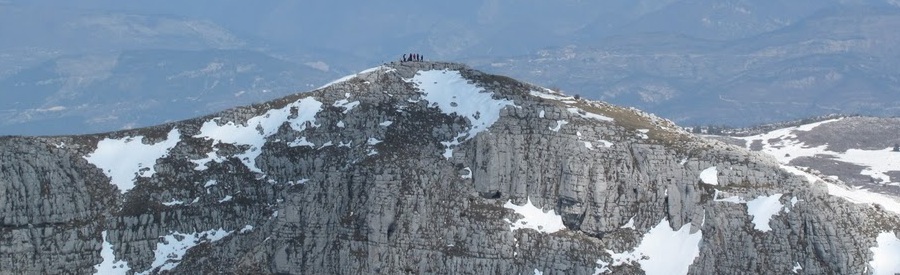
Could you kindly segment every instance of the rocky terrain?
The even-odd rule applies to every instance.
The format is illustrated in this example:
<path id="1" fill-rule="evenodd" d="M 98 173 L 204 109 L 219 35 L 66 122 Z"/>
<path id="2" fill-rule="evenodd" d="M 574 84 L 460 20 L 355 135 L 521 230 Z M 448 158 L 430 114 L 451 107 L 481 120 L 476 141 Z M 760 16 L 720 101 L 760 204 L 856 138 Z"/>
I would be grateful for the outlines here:
<path id="1" fill-rule="evenodd" d="M 317 90 L 202 117 L 145 128 L 89 135 L 40 137 L 7 136 L 0 139 L 0 273 L 24 274 L 93 273 L 101 274 L 212 273 L 265 274 L 722 274 L 888 274 L 900 271 L 896 262 L 900 208 L 888 201 L 848 196 L 840 180 L 824 181 L 814 175 L 785 166 L 770 156 L 726 143 L 691 135 L 665 120 L 638 110 L 576 98 L 506 77 L 482 73 L 460 64 L 435 62 L 390 63 L 343 78 Z"/>

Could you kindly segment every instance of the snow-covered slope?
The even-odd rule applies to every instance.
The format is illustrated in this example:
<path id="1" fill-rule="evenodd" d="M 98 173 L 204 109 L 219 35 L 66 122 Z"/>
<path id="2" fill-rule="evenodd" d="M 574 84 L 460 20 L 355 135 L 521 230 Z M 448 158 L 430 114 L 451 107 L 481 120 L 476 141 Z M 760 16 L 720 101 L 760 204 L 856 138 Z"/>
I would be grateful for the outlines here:
<path id="1" fill-rule="evenodd" d="M 739 137 L 730 137 L 740 140 L 746 148 L 768 154 L 784 165 L 786 170 L 806 176 L 809 181 L 821 181 L 828 186 L 829 192 L 856 202 L 878 204 L 894 212 L 900 213 L 900 152 L 894 151 L 894 145 L 900 142 L 900 135 L 896 134 L 900 126 L 900 120 L 885 118 L 849 117 L 833 119 L 791 127 L 782 128 L 758 135 Z"/>

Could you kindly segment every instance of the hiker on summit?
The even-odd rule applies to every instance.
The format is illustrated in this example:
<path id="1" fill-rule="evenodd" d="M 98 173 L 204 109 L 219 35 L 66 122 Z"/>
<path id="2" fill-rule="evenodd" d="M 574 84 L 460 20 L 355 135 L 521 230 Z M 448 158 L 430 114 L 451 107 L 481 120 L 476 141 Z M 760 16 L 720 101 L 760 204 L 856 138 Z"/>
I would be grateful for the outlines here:
<path id="1" fill-rule="evenodd" d="M 403 54 L 402 59 L 401 57 L 401 62 L 414 61 L 423 61 L 424 59 L 423 55 L 415 53 L 411 53 L 407 54 Z"/>

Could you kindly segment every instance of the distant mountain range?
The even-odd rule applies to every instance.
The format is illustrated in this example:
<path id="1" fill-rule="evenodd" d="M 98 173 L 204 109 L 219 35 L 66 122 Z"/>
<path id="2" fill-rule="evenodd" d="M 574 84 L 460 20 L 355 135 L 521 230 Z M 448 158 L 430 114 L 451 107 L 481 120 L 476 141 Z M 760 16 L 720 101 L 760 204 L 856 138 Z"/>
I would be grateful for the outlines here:
<path id="1" fill-rule="evenodd" d="M 138 50 L 106 54 L 63 56 L 14 73 L 0 81 L 0 91 L 22 91 L 0 93 L 0 133 L 11 134 L 42 135 L 68 133 L 88 133 L 130 128 L 207 114 L 239 104 L 249 104 L 279 97 L 285 94 L 313 89 L 329 78 L 331 74 L 307 66 L 276 59 L 254 51 L 230 50 L 183 51 L 178 50 Z"/>
<path id="2" fill-rule="evenodd" d="M 780 30 L 734 41 L 709 41 L 685 36 L 662 33 L 609 38 L 603 43 L 590 47 L 571 47 L 541 51 L 533 55 L 509 58 L 487 58 L 476 61 L 479 67 L 488 67 L 538 83 L 542 83 L 579 93 L 583 96 L 646 109 L 683 124 L 726 124 L 738 126 L 794 119 L 831 113 L 864 114 L 882 116 L 900 116 L 900 64 L 891 61 L 900 58 L 900 34 L 892 30 L 900 26 L 900 9 L 858 8 L 826 11 Z"/>
<path id="3" fill-rule="evenodd" d="M 0 134 L 68 134 L 111 130 L 175 120 L 309 88 L 344 74 L 398 59 L 402 53 L 421 53 L 429 60 L 458 60 L 483 69 L 550 86 L 590 98 L 645 109 L 686 125 L 717 124 L 744 126 L 832 113 L 855 113 L 882 116 L 900 115 L 900 67 L 892 61 L 898 59 L 900 13 L 894 0 L 807 0 L 786 2 L 654 0 L 630 1 L 524 1 L 501 0 L 434 3 L 408 0 L 347 5 L 340 1 L 268 1 L 264 3 L 202 0 L 187 3 L 165 0 L 151 3 L 93 0 L 74 3 L 56 0 L 0 1 L 0 116 Z M 252 64 L 256 70 L 187 78 L 174 76 L 202 69 L 218 60 L 235 60 L 223 68 Z M 164 104 L 182 95 L 191 95 L 183 104 Z M 233 95 L 244 91 L 243 99 L 233 100 Z M 174 65 L 150 68 L 158 62 Z M 254 91 L 271 97 L 253 97 Z"/>

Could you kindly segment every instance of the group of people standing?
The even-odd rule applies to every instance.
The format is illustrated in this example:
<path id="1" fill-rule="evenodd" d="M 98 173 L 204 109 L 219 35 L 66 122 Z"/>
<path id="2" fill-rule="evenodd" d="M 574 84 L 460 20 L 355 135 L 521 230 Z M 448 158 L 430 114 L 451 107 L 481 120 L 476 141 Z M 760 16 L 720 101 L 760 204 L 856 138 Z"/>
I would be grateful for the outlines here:
<path id="1" fill-rule="evenodd" d="M 403 56 L 401 60 L 401 62 L 406 61 L 423 61 L 424 57 L 420 54 L 415 54 L 411 53 L 409 54 L 403 54 Z"/>

